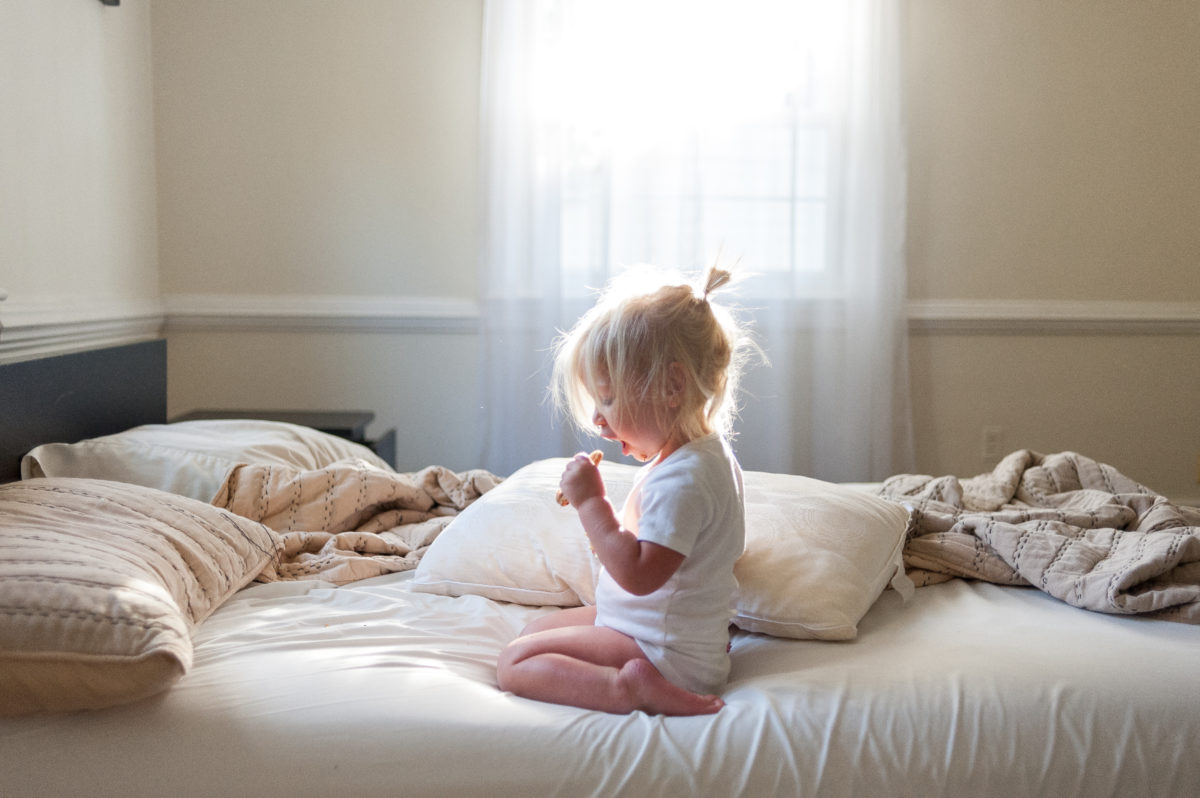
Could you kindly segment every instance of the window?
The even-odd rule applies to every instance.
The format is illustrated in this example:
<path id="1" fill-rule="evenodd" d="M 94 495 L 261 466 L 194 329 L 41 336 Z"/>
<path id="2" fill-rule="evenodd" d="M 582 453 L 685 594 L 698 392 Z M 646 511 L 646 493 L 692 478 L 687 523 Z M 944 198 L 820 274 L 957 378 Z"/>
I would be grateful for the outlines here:
<path id="1" fill-rule="evenodd" d="M 485 17 L 482 126 L 485 223 L 483 264 L 484 465 L 502 474 L 534 459 L 579 450 L 541 401 L 549 376 L 549 342 L 591 305 L 591 290 L 625 267 L 645 262 L 697 271 L 718 258 L 752 276 L 738 286 L 735 300 L 750 319 L 773 365 L 754 371 L 737 443 L 743 466 L 858 482 L 910 470 L 911 450 L 904 337 L 904 167 L 899 80 L 900 0 L 489 0 Z"/>
<path id="2" fill-rule="evenodd" d="M 564 286 L 595 284 L 593 278 L 641 261 L 698 269 L 718 256 L 743 260 L 755 277 L 749 291 L 764 296 L 825 294 L 832 290 L 834 276 L 826 244 L 831 223 L 830 182 L 837 154 L 831 143 L 838 118 L 829 81 L 837 73 L 835 35 L 842 27 L 843 3 L 781 2 L 655 4 L 645 13 L 627 3 L 564 3 L 547 12 L 545 30 L 555 35 L 544 46 L 535 99 L 547 159 L 538 168 L 552 171 L 560 182 L 560 243 Z"/>

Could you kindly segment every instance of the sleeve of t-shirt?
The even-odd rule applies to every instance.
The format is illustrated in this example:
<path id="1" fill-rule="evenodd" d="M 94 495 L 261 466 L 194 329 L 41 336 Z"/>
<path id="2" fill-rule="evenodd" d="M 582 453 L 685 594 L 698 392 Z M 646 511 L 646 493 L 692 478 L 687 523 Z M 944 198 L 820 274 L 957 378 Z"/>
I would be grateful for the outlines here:
<path id="1" fill-rule="evenodd" d="M 692 471 L 681 469 L 665 469 L 648 476 L 641 495 L 641 514 L 638 523 L 638 538 L 667 547 L 685 556 L 689 555 L 702 529 L 712 520 L 712 492 L 703 489 Z"/>

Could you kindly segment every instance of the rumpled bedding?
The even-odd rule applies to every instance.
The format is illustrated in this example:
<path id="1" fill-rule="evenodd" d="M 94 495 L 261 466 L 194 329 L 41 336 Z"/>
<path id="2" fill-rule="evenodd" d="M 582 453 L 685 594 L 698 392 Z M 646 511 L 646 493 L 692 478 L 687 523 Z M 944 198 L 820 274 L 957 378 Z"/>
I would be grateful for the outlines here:
<path id="1" fill-rule="evenodd" d="M 976 579 L 1002 585 L 1031 585 L 1073 606 L 1104 613 L 1145 615 L 1200 625 L 1200 508 L 1178 506 L 1107 465 L 1073 452 L 1044 455 L 1022 449 L 1004 458 L 992 472 L 969 478 L 904 474 L 887 478 L 878 494 L 911 508 L 904 558 L 907 573 L 918 587 L 957 578 Z M 242 465 L 231 470 L 212 503 L 277 531 L 276 556 L 257 578 L 262 582 L 319 579 L 339 585 L 383 574 L 415 568 L 425 550 L 458 513 L 502 479 L 484 470 L 457 472 L 435 465 L 413 473 L 398 474 L 358 461 L 344 461 L 311 472 L 289 467 Z"/>
<path id="2" fill-rule="evenodd" d="M 359 460 L 347 460 L 316 470 L 260 465 L 240 465 L 231 469 L 212 503 L 238 515 L 258 521 L 277 532 L 276 555 L 256 579 L 262 582 L 319 579 L 339 585 L 375 576 L 414 568 L 429 545 L 459 512 L 502 480 L 484 470 L 454 472 L 442 466 L 429 466 L 417 472 L 402 474 L 386 471 Z"/>
<path id="3" fill-rule="evenodd" d="M 1044 455 L 1024 449 L 1006 456 L 992 472 L 961 480 L 953 476 L 899 475 L 886 479 L 878 493 L 909 506 L 912 512 L 904 554 L 907 573 L 919 587 L 958 577 L 977 579 L 1004 585 L 1031 585 L 1072 605 L 1102 613 L 1146 615 L 1188 623 L 1200 623 L 1200 508 L 1178 506 L 1105 464 L 1073 452 Z"/>

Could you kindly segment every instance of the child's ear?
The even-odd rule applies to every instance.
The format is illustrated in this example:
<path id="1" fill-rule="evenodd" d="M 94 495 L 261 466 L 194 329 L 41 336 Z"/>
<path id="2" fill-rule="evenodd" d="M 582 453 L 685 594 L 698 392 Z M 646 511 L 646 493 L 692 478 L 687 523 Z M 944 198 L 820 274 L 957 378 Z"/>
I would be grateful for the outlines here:
<path id="1" fill-rule="evenodd" d="M 680 362 L 671 362 L 668 367 L 667 378 L 667 391 L 668 407 L 677 408 L 682 405 L 686 386 L 685 370 Z"/>

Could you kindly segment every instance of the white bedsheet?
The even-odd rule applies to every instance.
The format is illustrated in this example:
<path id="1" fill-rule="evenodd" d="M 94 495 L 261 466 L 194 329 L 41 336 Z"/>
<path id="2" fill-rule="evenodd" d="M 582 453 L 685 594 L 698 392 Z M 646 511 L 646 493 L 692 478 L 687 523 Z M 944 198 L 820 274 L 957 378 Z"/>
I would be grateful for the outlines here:
<path id="1" fill-rule="evenodd" d="M 726 708 L 715 717 L 689 718 L 608 715 L 515 698 L 494 687 L 494 660 L 501 646 L 541 610 L 472 598 L 452 598 L 409 591 L 407 574 L 394 574 L 335 589 L 314 582 L 255 585 L 240 592 L 197 630 L 195 667 L 170 692 L 135 705 L 93 713 L 0 720 L 0 796 L 313 796 L 775 795 L 814 796 L 955 795 L 1200 795 L 1200 627 L 1087 613 L 1032 590 L 958 581 L 919 590 L 907 605 L 888 590 L 862 622 L 855 642 L 788 641 L 737 632 Z"/>

